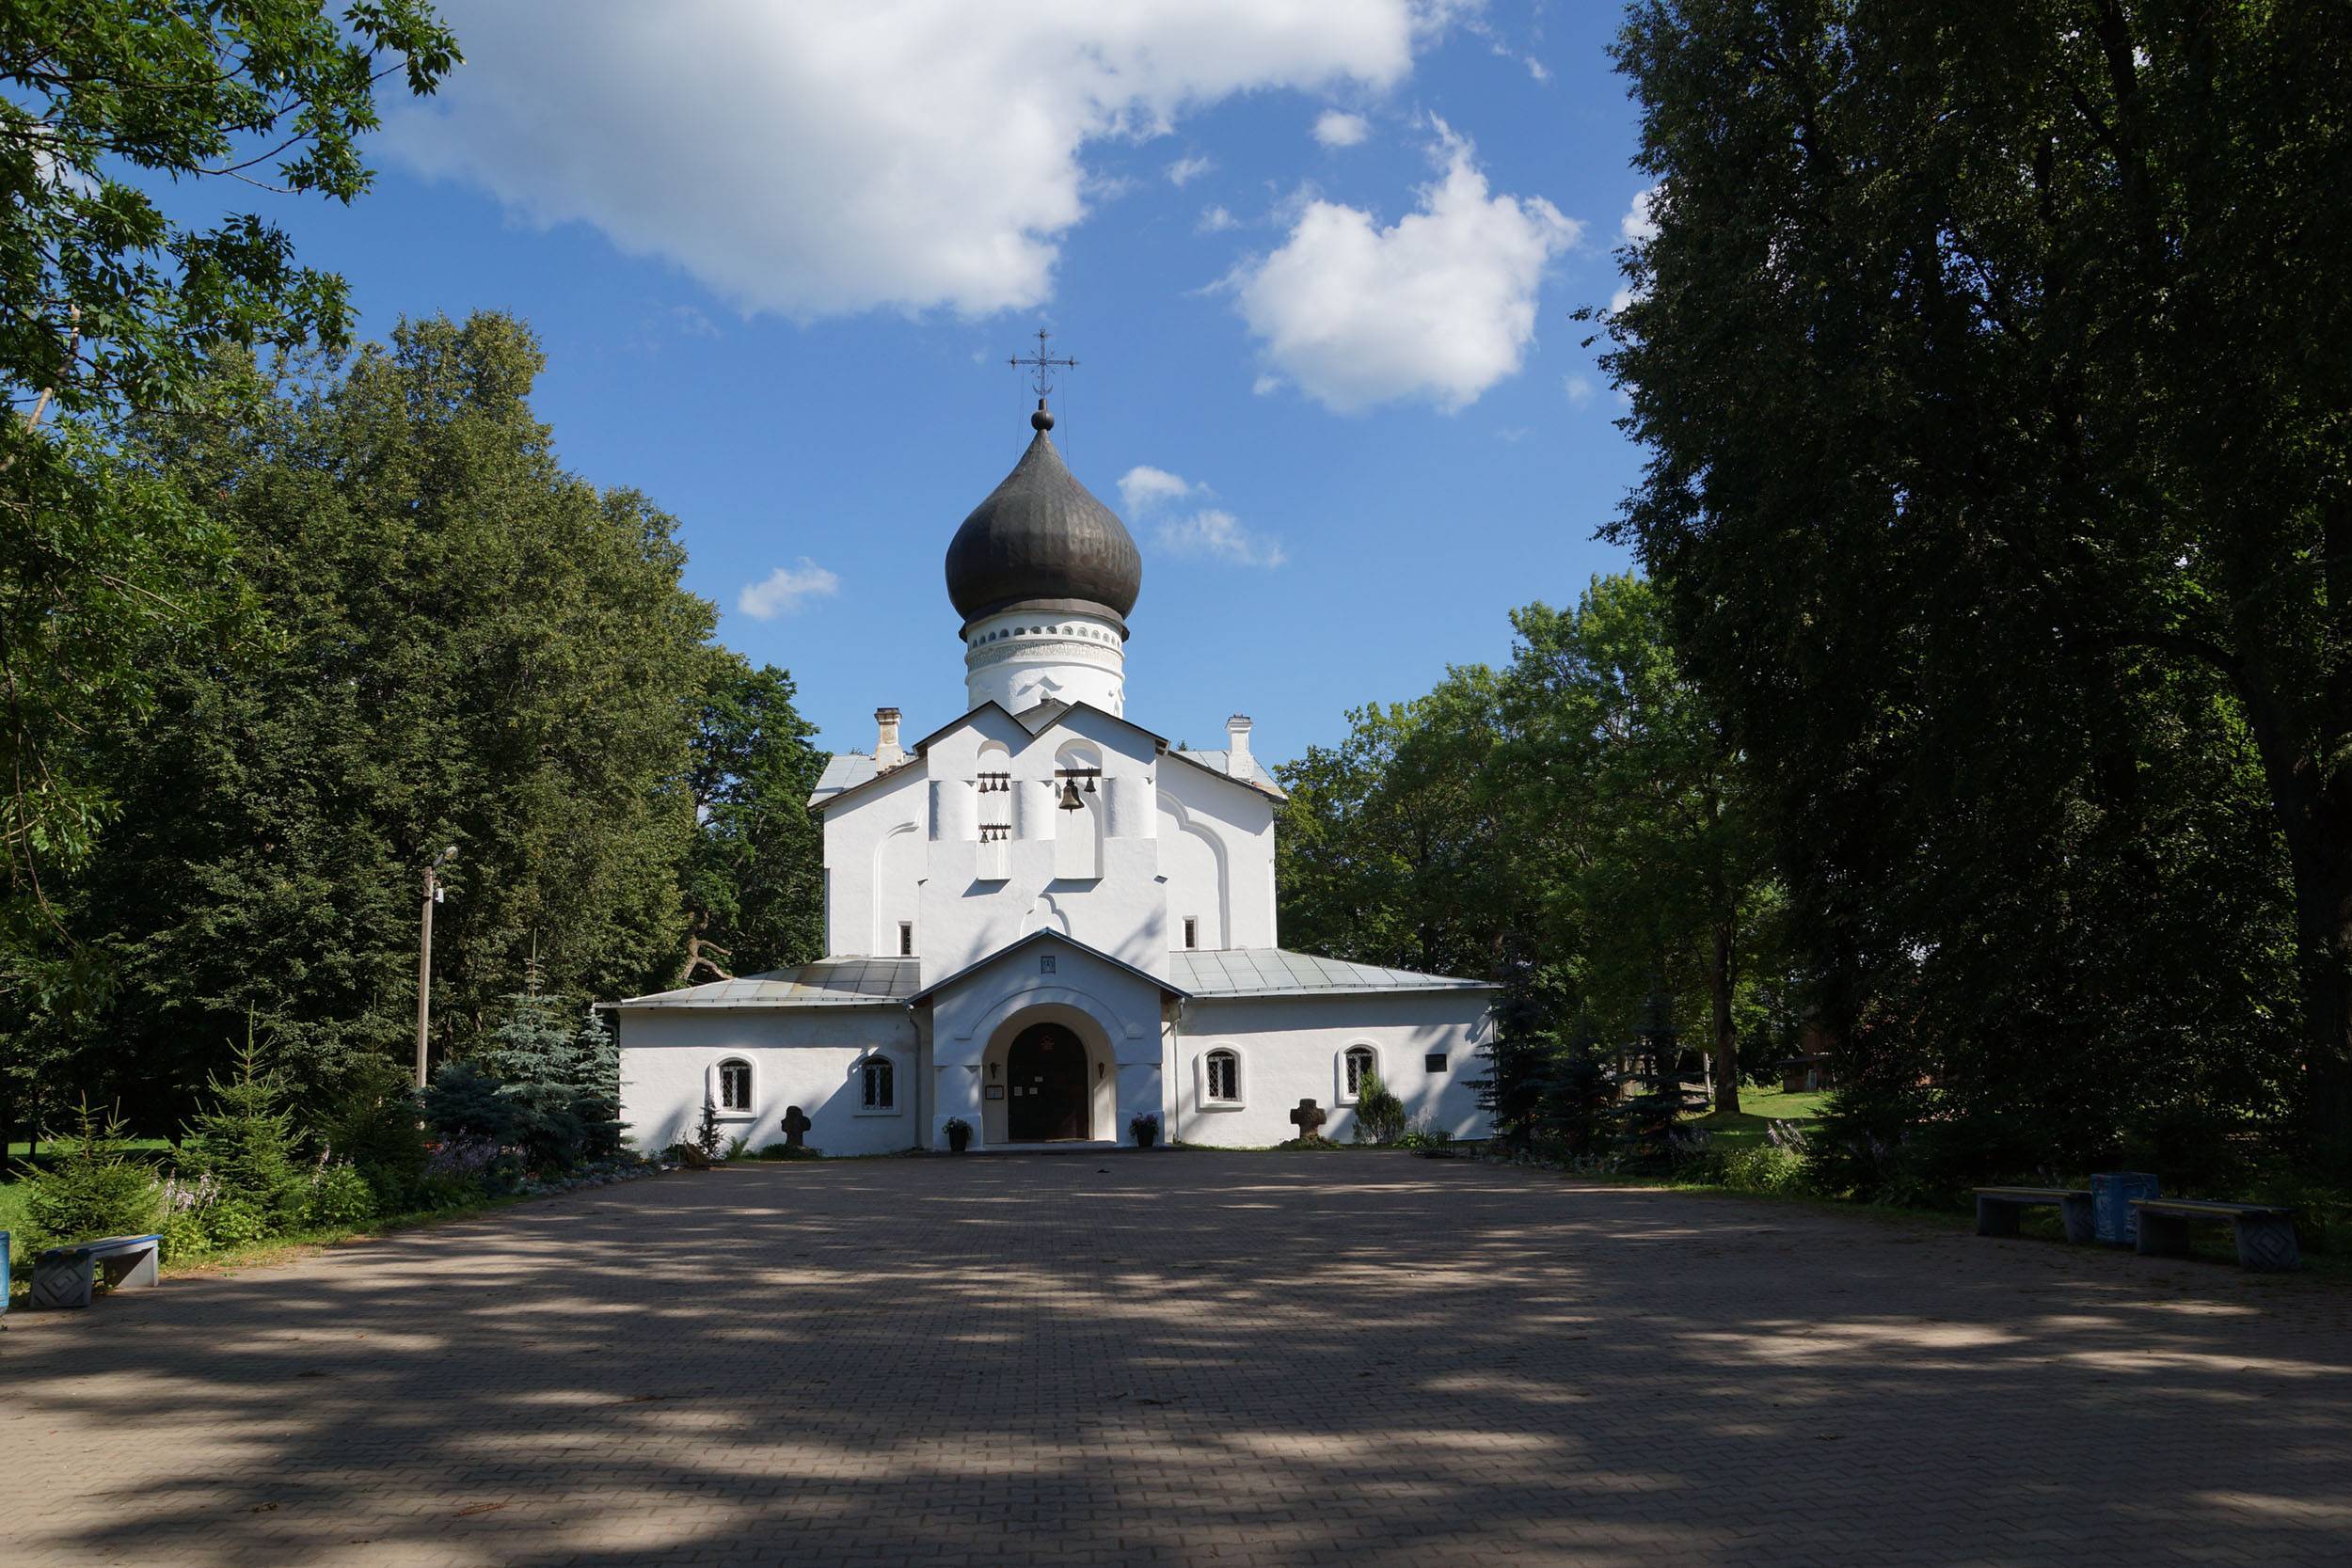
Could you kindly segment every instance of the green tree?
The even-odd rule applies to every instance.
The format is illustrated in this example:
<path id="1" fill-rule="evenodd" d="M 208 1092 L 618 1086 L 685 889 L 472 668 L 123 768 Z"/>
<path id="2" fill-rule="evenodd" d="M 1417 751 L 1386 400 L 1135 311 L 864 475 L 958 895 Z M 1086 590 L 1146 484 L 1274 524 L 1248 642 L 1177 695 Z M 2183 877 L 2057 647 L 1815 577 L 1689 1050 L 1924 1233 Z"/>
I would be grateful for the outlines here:
<path id="1" fill-rule="evenodd" d="M 1648 467 L 1619 527 L 1672 603 L 1677 650 L 1752 765 L 1823 1017 L 1850 1052 L 1842 1116 L 1851 1182 L 1948 1188 L 1985 1169 L 2074 1168 L 2135 1144 L 2170 1149 L 2170 1171 L 2224 1156 L 2249 1123 L 2344 1150 L 2352 1124 L 2352 783 L 2339 737 L 2352 727 L 2344 564 L 2352 560 L 2352 215 L 2337 197 L 2352 168 L 2352 9 L 2327 4 L 1864 4 L 1851 0 L 1643 0 L 1617 46 L 1640 105 L 1655 234 L 1628 247 L 1632 300 L 1605 324 Z M 2277 1003 L 2299 991 L 2299 1041 Z"/>
<path id="2" fill-rule="evenodd" d="M 419 0 L 364 0 L 334 19 L 322 4 L 261 0 L 83 0 L 0 8 L 0 769 L 10 782 L 0 808 L 0 977 L 22 995 L 90 985 L 55 948 L 53 897 L 117 806 L 100 775 L 84 766 L 75 736 L 153 700 L 154 648 L 195 634 L 230 600 L 200 591 L 229 542 L 219 522 L 151 470 L 124 460 L 115 439 L 125 414 L 168 409 L 212 417 L 233 412 L 235 386 L 205 373 L 218 346 L 341 341 L 351 315 L 340 278 L 297 264 L 285 233 L 251 213 L 199 229 L 173 218 L 141 183 L 222 183 L 352 201 L 371 181 L 358 141 L 376 124 L 375 83 L 396 70 L 410 93 L 428 93 L 455 61 L 454 41 Z"/>
<path id="3" fill-rule="evenodd" d="M 1774 900 L 1767 842 L 1750 808 L 1744 765 L 1709 702 L 1679 667 L 1661 594 L 1638 576 L 1597 577 L 1573 611 L 1534 604 L 1512 614 L 1518 640 L 1502 691 L 1510 736 L 1495 777 L 1520 799 L 1513 817 L 1553 842 L 1537 871 L 1554 928 L 1579 933 L 1580 992 L 1586 1005 L 1629 1027 L 1658 978 L 1696 979 L 1708 1022 L 1706 1037 L 1717 1109 L 1739 1111 L 1739 1006 L 1747 959 L 1774 972 L 1767 914 Z"/>
<path id="4" fill-rule="evenodd" d="M 812 741 L 816 730 L 796 711 L 792 677 L 771 665 L 754 670 L 739 654 L 711 648 L 689 772 L 697 825 L 683 878 L 688 931 L 679 985 L 803 963 L 821 956 L 822 836 L 806 805 L 826 760 Z"/>
<path id="5" fill-rule="evenodd" d="M 239 542 L 233 566 L 266 613 L 266 635 L 217 638 L 164 662 L 152 718 L 105 730 L 93 742 L 129 811 L 73 894 L 76 927 L 118 963 L 122 984 L 110 1009 L 81 1019 L 80 1070 L 168 1101 L 212 1070 L 223 1023 L 252 1010 L 305 1091 L 335 1081 L 351 1053 L 401 1053 L 412 1031 L 420 866 L 443 845 L 460 847 L 436 923 L 433 1036 L 444 1055 L 471 1044 L 534 949 L 549 993 L 609 996 L 654 989 L 671 979 L 683 936 L 678 880 L 694 828 L 687 778 L 712 610 L 680 589 L 675 522 L 631 491 L 598 492 L 564 470 L 527 398 L 544 359 L 529 331 L 506 317 L 409 322 L 342 371 L 287 382 L 244 424 L 151 420 L 144 450 L 224 517 Z"/>
<path id="6" fill-rule="evenodd" d="M 300 1141 L 282 1076 L 262 1066 L 258 1045 L 250 1031 L 236 1055 L 233 1077 L 211 1079 L 206 1085 L 212 1103 L 193 1118 L 178 1157 L 183 1173 L 217 1183 L 221 1202 L 240 1204 L 260 1217 L 264 1233 L 291 1228 L 303 1217 L 307 1182 L 300 1160 Z"/>

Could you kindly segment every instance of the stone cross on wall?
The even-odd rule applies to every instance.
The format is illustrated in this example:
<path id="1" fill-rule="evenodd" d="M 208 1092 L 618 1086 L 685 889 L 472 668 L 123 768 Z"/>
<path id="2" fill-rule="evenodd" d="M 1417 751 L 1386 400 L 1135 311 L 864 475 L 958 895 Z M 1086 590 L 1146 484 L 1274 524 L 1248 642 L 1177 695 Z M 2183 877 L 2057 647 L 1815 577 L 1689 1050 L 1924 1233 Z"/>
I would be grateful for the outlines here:
<path id="1" fill-rule="evenodd" d="M 1316 1138 L 1327 1114 L 1320 1109 L 1312 1099 L 1302 1099 L 1287 1118 L 1298 1129 L 1298 1137 L 1302 1140 Z"/>
<path id="2" fill-rule="evenodd" d="M 803 1148 L 804 1134 L 813 1125 L 810 1119 L 797 1104 L 788 1106 L 783 1121 L 783 1128 L 786 1133 L 787 1146 L 793 1148 Z"/>

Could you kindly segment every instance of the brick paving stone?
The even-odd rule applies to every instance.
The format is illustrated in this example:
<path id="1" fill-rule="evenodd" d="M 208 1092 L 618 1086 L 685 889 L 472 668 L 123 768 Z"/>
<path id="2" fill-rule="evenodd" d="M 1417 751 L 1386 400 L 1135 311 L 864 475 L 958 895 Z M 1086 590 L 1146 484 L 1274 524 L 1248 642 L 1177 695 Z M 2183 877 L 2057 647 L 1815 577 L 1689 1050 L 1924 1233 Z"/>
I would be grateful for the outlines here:
<path id="1" fill-rule="evenodd" d="M 2320 1282 L 2026 1241 L 1998 1242 L 1864 1215 L 1594 1185 L 1462 1162 L 1189 1152 L 1109 1157 L 940 1158 L 739 1167 L 570 1195 L 229 1276 L 184 1277 L 75 1313 L 11 1315 L 0 1348 L 0 1563 L 189 1565 L 941 1564 L 947 1568 L 1120 1563 L 1257 1568 L 1526 1563 L 1809 1565 L 2352 1563 L 2352 1292 Z"/>

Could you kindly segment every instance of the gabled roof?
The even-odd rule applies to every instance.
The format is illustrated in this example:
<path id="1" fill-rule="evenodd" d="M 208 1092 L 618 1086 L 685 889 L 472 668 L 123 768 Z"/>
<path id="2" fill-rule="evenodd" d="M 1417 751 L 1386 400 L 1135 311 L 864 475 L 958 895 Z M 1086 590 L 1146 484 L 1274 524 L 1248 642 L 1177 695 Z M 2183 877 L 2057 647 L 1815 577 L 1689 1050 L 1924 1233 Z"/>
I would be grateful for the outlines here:
<path id="1" fill-rule="evenodd" d="M 827 958 L 803 965 L 602 1005 L 612 1009 L 726 1008 L 780 1008 L 904 1005 L 913 994 L 920 975 L 917 958 L 850 957 Z"/>
<path id="2" fill-rule="evenodd" d="M 1020 937 L 943 978 L 919 990 L 907 999 L 912 1005 L 923 1002 L 971 974 L 1021 949 L 1050 939 L 1066 945 L 1160 989 L 1166 992 L 1183 997 L 1191 994 L 1185 988 L 1150 973 L 1062 932 L 1041 928 Z"/>
<path id="3" fill-rule="evenodd" d="M 1178 759 L 1214 777 L 1241 784 L 1279 803 L 1288 797 L 1250 757 L 1245 772 L 1234 772 L 1227 751 L 1191 752 L 1173 749 L 1167 738 L 1125 718 L 1085 703 L 1041 702 L 1014 716 L 993 699 L 975 707 L 911 744 L 907 762 L 887 770 L 879 769 L 873 757 L 863 753 L 843 753 L 831 756 L 807 803 L 811 810 L 821 812 L 844 797 L 896 775 L 926 753 L 933 742 L 992 709 L 1034 736 L 1081 709 L 1132 731 L 1152 742 L 1159 756 Z"/>
<path id="4" fill-rule="evenodd" d="M 1496 983 L 1429 974 L 1268 947 L 1176 951 L 1173 955 L 1172 974 L 1198 998 L 1361 994 L 1423 991 L 1492 992 L 1502 989 Z"/>

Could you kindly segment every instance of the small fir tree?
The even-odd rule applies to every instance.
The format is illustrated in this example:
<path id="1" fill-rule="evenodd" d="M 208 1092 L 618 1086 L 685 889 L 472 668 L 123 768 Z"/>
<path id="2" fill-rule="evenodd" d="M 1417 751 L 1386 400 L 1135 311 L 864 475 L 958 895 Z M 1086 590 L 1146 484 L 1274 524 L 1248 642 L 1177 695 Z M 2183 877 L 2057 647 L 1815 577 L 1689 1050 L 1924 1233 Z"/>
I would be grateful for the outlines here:
<path id="1" fill-rule="evenodd" d="M 1605 1152 L 1613 1138 L 1613 1125 L 1621 1087 L 1613 1065 L 1603 1058 L 1588 1015 L 1581 1015 L 1574 1037 L 1540 1084 L 1536 1119 L 1541 1141 L 1556 1145 L 1570 1159 L 1584 1159 Z"/>
<path id="2" fill-rule="evenodd" d="M 409 1206 L 416 1199 L 427 1162 L 419 1095 L 402 1066 L 381 1056 L 359 1057 L 349 1069 L 326 1128 L 329 1150 L 355 1168 L 369 1184 L 380 1212 L 392 1212 Z"/>
<path id="3" fill-rule="evenodd" d="M 1637 1067 L 1629 1076 L 1641 1091 L 1622 1102 L 1618 1117 L 1625 1132 L 1629 1164 L 1633 1169 L 1654 1173 L 1671 1172 L 1678 1159 L 1677 1131 L 1681 1117 L 1707 1105 L 1707 1096 L 1689 1087 L 1691 1076 L 1683 1068 L 1680 1037 L 1672 1023 L 1668 1001 L 1661 989 L 1651 993 L 1646 1019 L 1636 1045 Z"/>
<path id="4" fill-rule="evenodd" d="M 300 1140 L 280 1077 L 262 1066 L 260 1051 L 248 1021 L 247 1037 L 237 1053 L 235 1076 L 225 1082 L 214 1075 L 206 1085 L 214 1105 L 192 1121 L 179 1157 L 183 1173 L 215 1181 L 224 1201 L 249 1207 L 265 1231 L 289 1228 L 301 1221 L 308 1183 L 300 1159 Z"/>
<path id="5" fill-rule="evenodd" d="M 1359 1085 L 1356 1125 L 1357 1141 L 1384 1145 L 1393 1144 L 1406 1132 L 1407 1117 L 1403 1101 L 1384 1085 L 1376 1070 L 1367 1068 Z"/>
<path id="6" fill-rule="evenodd" d="M 121 1122 L 111 1118 L 102 1123 L 84 1100 L 72 1134 L 60 1140 L 62 1157 L 53 1167 L 25 1182 L 24 1214 L 31 1250 L 119 1235 L 151 1233 L 160 1227 L 162 1213 L 161 1192 L 150 1170 L 126 1156 Z"/>

